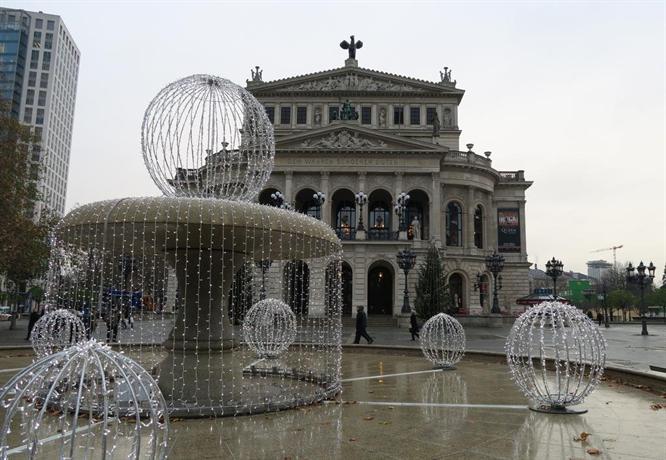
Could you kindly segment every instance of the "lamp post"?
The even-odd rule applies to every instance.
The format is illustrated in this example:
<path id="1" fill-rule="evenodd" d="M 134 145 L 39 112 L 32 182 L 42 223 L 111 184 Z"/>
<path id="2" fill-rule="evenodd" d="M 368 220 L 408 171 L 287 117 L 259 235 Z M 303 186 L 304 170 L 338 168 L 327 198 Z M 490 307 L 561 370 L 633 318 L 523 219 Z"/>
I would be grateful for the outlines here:
<path id="1" fill-rule="evenodd" d="M 399 231 L 406 231 L 406 227 L 404 219 L 406 213 L 405 213 L 407 205 L 410 199 L 410 195 L 402 191 L 398 196 L 396 200 L 397 203 L 394 208 L 397 215 L 399 219 Z"/>
<path id="2" fill-rule="evenodd" d="M 313 199 L 318 206 L 318 214 L 317 218 L 321 220 L 322 214 L 322 207 L 325 201 L 326 201 L 326 194 L 320 191 L 313 194 Z"/>
<path id="3" fill-rule="evenodd" d="M 491 272 L 494 278 L 493 295 L 493 302 L 491 312 L 497 314 L 501 313 L 499 304 L 498 293 L 502 288 L 502 278 L 500 274 L 503 270 L 504 266 L 505 258 L 494 251 L 492 255 L 487 256 L 485 259 L 485 263 L 487 270 Z"/>
<path id="4" fill-rule="evenodd" d="M 275 206 L 281 208 L 285 201 L 284 196 L 280 191 L 276 191 L 270 195 L 271 199 L 275 202 Z"/>
<path id="5" fill-rule="evenodd" d="M 355 194 L 355 200 L 358 206 L 360 207 L 358 224 L 357 226 L 357 230 L 364 231 L 363 218 L 363 209 L 364 205 L 368 203 L 368 197 L 363 191 L 359 191 L 359 192 Z"/>
<path id="6" fill-rule="evenodd" d="M 644 289 L 646 285 L 652 284 L 655 274 L 656 268 L 651 261 L 649 266 L 645 266 L 642 261 L 635 269 L 630 262 L 626 269 L 627 273 L 626 279 L 628 283 L 638 285 L 640 289 L 640 306 L 641 324 L 642 328 L 641 335 L 648 336 L 646 310 L 644 298 Z M 634 274 L 634 270 L 636 270 L 637 274 Z M 646 275 L 646 268 L 648 273 Z"/>
<path id="7" fill-rule="evenodd" d="M 411 309 L 409 305 L 408 284 L 408 272 L 414 267 L 415 263 L 416 255 L 413 251 L 409 249 L 405 249 L 398 252 L 397 256 L 397 260 L 399 268 L 403 270 L 405 275 L 405 283 L 403 303 L 402 307 L 401 312 L 406 314 L 410 313 Z"/>
<path id="8" fill-rule="evenodd" d="M 560 260 L 556 260 L 554 257 L 546 263 L 546 275 L 553 279 L 553 296 L 554 300 L 557 300 L 557 278 L 563 274 L 563 264 Z"/>

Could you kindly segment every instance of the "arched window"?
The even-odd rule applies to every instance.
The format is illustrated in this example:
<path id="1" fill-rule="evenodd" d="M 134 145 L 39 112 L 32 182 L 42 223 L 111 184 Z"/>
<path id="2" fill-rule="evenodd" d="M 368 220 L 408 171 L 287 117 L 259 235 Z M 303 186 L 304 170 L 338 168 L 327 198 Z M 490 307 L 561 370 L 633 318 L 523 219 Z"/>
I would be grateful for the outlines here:
<path id="1" fill-rule="evenodd" d="M 462 208 L 459 203 L 452 201 L 447 205 L 446 218 L 446 242 L 447 246 L 462 246 Z"/>
<path id="2" fill-rule="evenodd" d="M 295 205 L 296 211 L 317 219 L 321 219 L 321 207 L 317 201 L 315 201 L 314 197 L 315 191 L 309 188 L 307 188 L 298 192 L 296 196 Z"/>
<path id="3" fill-rule="evenodd" d="M 375 240 L 386 240 L 391 239 L 391 196 L 386 190 L 376 190 L 370 194 L 369 204 L 368 225 L 368 239 Z"/>
<path id="4" fill-rule="evenodd" d="M 356 211 L 354 202 L 348 201 L 341 201 L 337 203 L 336 216 L 336 230 L 340 239 L 348 240 L 353 238 L 355 227 L 355 222 L 356 220 L 355 215 Z"/>
<path id="5" fill-rule="evenodd" d="M 483 248 L 483 208 L 479 205 L 477 205 L 474 215 L 474 243 L 476 248 Z"/>

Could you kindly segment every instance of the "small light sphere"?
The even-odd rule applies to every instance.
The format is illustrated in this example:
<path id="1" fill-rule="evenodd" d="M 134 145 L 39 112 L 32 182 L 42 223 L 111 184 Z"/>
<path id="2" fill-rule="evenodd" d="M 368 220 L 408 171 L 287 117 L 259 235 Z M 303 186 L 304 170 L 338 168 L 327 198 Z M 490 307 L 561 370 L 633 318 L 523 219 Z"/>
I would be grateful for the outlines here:
<path id="1" fill-rule="evenodd" d="M 144 161 L 154 182 L 165 196 L 181 196 L 207 198 L 221 198 L 236 201 L 253 201 L 269 178 L 273 167 L 275 151 L 273 128 L 263 106 L 247 91 L 239 85 L 220 77 L 199 74 L 190 76 L 174 82 L 162 89 L 149 105 L 145 113 L 142 129 L 142 148 Z"/>
<path id="2" fill-rule="evenodd" d="M 556 411 L 566 411 L 566 406 L 579 404 L 596 388 L 603 374 L 606 354 L 606 342 L 598 327 L 584 313 L 574 306 L 555 301 L 547 301 L 529 309 L 516 320 L 507 339 L 506 346 L 507 361 L 514 381 L 527 398 L 535 402 L 538 408 Z"/>
<path id="3" fill-rule="evenodd" d="M 290 307 L 282 301 L 273 298 L 269 298 L 255 303 L 248 311 L 243 322 L 243 337 L 249 348 L 260 358 L 275 358 L 287 350 L 296 338 L 296 317 Z"/>
<path id="4" fill-rule="evenodd" d="M 85 327 L 83 323 L 72 310 L 62 309 L 58 309 L 44 314 L 34 325 L 30 335 L 31 344 L 38 359 L 63 350 L 86 339 L 86 334 Z"/>
<path id="5" fill-rule="evenodd" d="M 32 458 L 97 458 L 166 459 L 168 436 L 168 414 L 165 401 L 157 384 L 148 372 L 136 362 L 121 353 L 115 352 L 105 345 L 92 340 L 75 344 L 64 350 L 40 359 L 14 376 L 0 391 L 0 459 L 15 454 Z"/>
<path id="6" fill-rule="evenodd" d="M 436 366 L 445 369 L 453 368 L 462 358 L 464 354 L 466 341 L 464 329 L 460 323 L 453 317 L 444 313 L 439 313 L 428 320 L 422 327 L 420 331 L 420 345 L 424 356 Z"/>

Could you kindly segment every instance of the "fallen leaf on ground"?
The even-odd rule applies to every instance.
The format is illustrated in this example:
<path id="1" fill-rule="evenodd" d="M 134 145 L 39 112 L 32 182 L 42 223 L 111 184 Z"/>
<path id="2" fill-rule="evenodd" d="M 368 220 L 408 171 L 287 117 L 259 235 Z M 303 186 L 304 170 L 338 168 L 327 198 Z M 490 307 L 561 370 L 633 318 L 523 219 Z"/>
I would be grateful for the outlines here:
<path id="1" fill-rule="evenodd" d="M 574 441 L 581 442 L 586 442 L 588 437 L 590 436 L 590 433 L 584 432 L 584 431 L 580 433 L 580 435 L 574 438 Z"/>
<path id="2" fill-rule="evenodd" d="M 352 442 L 357 441 L 357 438 L 351 438 L 348 440 Z"/>
<path id="3" fill-rule="evenodd" d="M 370 421 L 374 419 L 374 416 L 366 416 L 362 418 L 364 419 L 362 420 L 369 421 Z"/>
<path id="4" fill-rule="evenodd" d="M 601 453 L 601 451 L 599 449 L 595 448 L 589 448 L 585 451 L 590 455 L 600 455 Z"/>

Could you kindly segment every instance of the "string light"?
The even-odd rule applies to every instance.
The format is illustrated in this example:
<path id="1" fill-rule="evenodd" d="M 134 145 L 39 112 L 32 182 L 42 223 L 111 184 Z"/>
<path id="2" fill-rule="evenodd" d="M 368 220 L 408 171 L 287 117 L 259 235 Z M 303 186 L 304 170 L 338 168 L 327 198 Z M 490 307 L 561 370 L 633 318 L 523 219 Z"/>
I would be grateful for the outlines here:
<path id="1" fill-rule="evenodd" d="M 596 388 L 603 373 L 606 354 L 606 342 L 598 328 L 589 318 L 574 306 L 554 301 L 547 301 L 527 310 L 515 322 L 506 341 L 506 353 L 513 380 L 525 396 L 536 403 L 534 410 L 556 413 L 576 413 L 586 412 L 568 409 L 567 406 L 579 404 Z"/>
<path id="2" fill-rule="evenodd" d="M 420 345 L 424 356 L 436 366 L 445 369 L 453 369 L 456 363 L 460 361 L 464 355 L 466 339 L 463 327 L 456 319 L 444 313 L 439 313 L 428 320 L 423 326 L 420 331 Z"/>
<path id="3" fill-rule="evenodd" d="M 3 421 L 0 437 L 0 458 L 5 459 L 14 454 L 23 454 L 30 458 L 92 458 L 165 459 L 167 453 L 168 415 L 165 401 L 154 379 L 137 363 L 120 353 L 113 351 L 107 346 L 92 340 L 76 344 L 64 350 L 40 359 L 14 376 L 0 391 L 0 404 Z"/>
<path id="4" fill-rule="evenodd" d="M 275 358 L 287 350 L 296 338 L 296 316 L 287 304 L 276 299 L 265 299 L 254 304 L 247 313 L 243 322 L 243 337 L 247 345 L 256 353 L 258 358 Z"/>
<path id="5" fill-rule="evenodd" d="M 75 314 L 68 310 L 62 309 L 58 309 L 53 311 L 45 313 L 34 325 L 30 335 L 31 344 L 37 358 L 42 358 L 62 350 L 86 339 L 86 331 L 83 323 Z"/>

